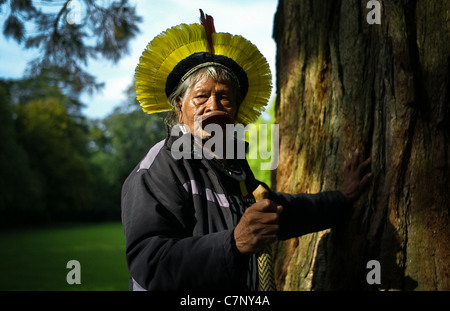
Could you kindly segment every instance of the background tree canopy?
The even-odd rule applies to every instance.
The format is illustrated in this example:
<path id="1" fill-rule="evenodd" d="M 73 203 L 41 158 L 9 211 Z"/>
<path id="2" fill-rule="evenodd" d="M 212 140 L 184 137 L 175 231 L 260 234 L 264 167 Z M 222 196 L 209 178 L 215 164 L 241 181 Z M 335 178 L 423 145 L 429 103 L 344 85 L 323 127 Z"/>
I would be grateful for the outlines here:
<path id="1" fill-rule="evenodd" d="M 3 25 L 3 35 L 13 39 L 22 45 L 24 49 L 34 49 L 37 57 L 29 63 L 23 79 L 14 81 L 0 81 L 0 107 L 1 117 L 0 136 L 4 143 L 0 153 L 0 212 L 6 216 L 1 219 L 6 224 L 39 222 L 66 219 L 103 219 L 117 216 L 120 208 L 120 185 L 126 170 L 130 171 L 141 154 L 132 141 L 148 146 L 161 136 L 156 133 L 160 128 L 152 125 L 156 117 L 148 117 L 136 113 L 137 105 L 124 102 L 124 109 L 120 108 L 104 120 L 88 120 L 80 112 L 82 104 L 79 99 L 81 93 L 98 90 L 103 85 L 85 70 L 88 59 L 100 57 L 116 62 L 128 52 L 128 43 L 139 31 L 138 25 L 141 19 L 127 1 L 108 2 L 110 6 L 100 6 L 97 2 L 89 0 L 75 2 L 80 7 L 74 8 L 72 1 L 41 1 L 37 7 L 33 1 L 12 1 L 0 1 L 0 11 L 7 16 Z"/>
<path id="2" fill-rule="evenodd" d="M 37 55 L 28 65 L 23 78 L 18 80 L 0 80 L 0 137 L 4 145 L 0 150 L 0 212 L 2 225 L 36 224 L 60 221 L 93 220 L 119 220 L 121 188 L 126 177 L 154 144 L 167 136 L 164 122 L 165 114 L 148 115 L 143 113 L 135 97 L 134 83 L 128 88 L 125 101 L 109 115 L 102 119 L 88 119 L 81 112 L 80 93 L 98 91 L 103 85 L 86 71 L 88 60 L 101 57 L 116 62 L 127 53 L 130 40 L 138 33 L 141 18 L 127 1 L 104 2 L 110 6 L 99 6 L 99 1 L 41 1 L 37 7 L 33 1 L 0 1 L 0 12 L 7 15 L 3 25 L 3 35 L 20 43 L 24 49 L 33 49 Z M 257 177 L 270 185 L 270 171 L 263 171 Z M 273 113 L 266 114 L 264 123 L 273 122 Z M 252 159 L 249 164 L 258 168 L 260 159 Z M 75 2 L 80 7 L 73 8 Z"/>
<path id="3" fill-rule="evenodd" d="M 18 81 L 0 81 L 1 100 L 0 105 L 1 119 L 0 136 L 3 142 L 3 147 L 0 151 L 0 199 L 0 211 L 7 216 L 1 219 L 11 224 L 11 219 L 21 222 L 37 222 L 63 220 L 89 220 L 120 219 L 120 195 L 122 183 L 130 172 L 152 145 L 165 137 L 164 115 L 147 115 L 142 112 L 134 97 L 134 86 L 129 89 L 130 99 L 117 108 L 108 116 L 102 120 L 92 120 L 70 113 L 71 99 L 63 94 L 59 88 L 50 86 L 43 81 L 36 83 L 36 79 L 29 80 L 25 79 Z"/>
<path id="4" fill-rule="evenodd" d="M 82 91 L 92 91 L 99 88 L 103 85 L 96 82 L 94 77 L 83 68 L 90 58 L 102 57 L 115 62 L 128 52 L 128 43 L 139 31 L 138 25 L 143 19 L 135 13 L 135 8 L 129 5 L 127 0 L 109 2 L 110 6 L 101 6 L 95 0 L 73 1 L 55 1 L 43 0 L 38 7 L 30 0 L 0 0 L 0 12 L 8 14 L 3 26 L 3 35 L 20 43 L 27 49 L 34 49 L 38 52 L 36 58 L 30 62 L 27 74 L 33 77 L 44 71 L 51 74 L 61 87 L 73 94 L 78 94 Z"/>

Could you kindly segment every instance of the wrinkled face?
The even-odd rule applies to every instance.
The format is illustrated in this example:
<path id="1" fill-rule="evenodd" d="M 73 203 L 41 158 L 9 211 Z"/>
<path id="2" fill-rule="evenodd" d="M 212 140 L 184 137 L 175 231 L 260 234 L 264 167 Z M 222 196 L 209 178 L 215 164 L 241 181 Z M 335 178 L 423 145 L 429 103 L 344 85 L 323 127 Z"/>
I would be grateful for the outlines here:
<path id="1" fill-rule="evenodd" d="M 230 83 L 222 82 L 217 82 L 208 77 L 203 77 L 196 82 L 192 87 L 187 90 L 184 98 L 178 97 L 177 102 L 181 107 L 179 117 L 179 122 L 185 124 L 195 136 L 199 136 L 202 139 L 207 139 L 212 135 L 204 130 L 205 126 L 214 123 L 219 125 L 224 129 L 227 124 L 234 124 L 237 110 L 236 92 L 232 88 Z"/>

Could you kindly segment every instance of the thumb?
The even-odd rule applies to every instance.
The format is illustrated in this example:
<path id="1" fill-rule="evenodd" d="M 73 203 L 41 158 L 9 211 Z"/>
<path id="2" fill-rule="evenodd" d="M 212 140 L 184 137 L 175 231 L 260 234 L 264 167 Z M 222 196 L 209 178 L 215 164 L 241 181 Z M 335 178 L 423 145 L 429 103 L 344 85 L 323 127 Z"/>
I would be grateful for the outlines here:
<path id="1" fill-rule="evenodd" d="M 282 205 L 278 205 L 277 208 L 277 212 L 276 210 L 277 214 L 279 214 L 283 212 L 283 206 Z"/>

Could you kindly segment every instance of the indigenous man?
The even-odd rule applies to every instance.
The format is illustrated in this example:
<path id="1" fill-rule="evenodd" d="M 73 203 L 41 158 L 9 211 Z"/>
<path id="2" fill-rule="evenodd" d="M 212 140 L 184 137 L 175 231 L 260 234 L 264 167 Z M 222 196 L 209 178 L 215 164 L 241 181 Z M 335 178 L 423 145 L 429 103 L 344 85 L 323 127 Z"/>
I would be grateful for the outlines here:
<path id="1" fill-rule="evenodd" d="M 248 124 L 255 121 L 269 98 L 271 89 L 271 77 L 268 63 L 255 46 L 240 36 L 215 32 L 211 17 L 201 12 L 202 24 L 181 25 L 168 29 L 150 42 L 140 59 L 135 75 L 138 98 L 144 111 L 150 113 L 171 110 L 168 119 L 168 137 L 153 147 L 125 181 L 122 193 L 122 219 L 126 240 L 126 254 L 130 275 L 130 290 L 260 290 L 257 261 L 258 254 L 277 239 L 286 239 L 329 228 L 342 222 L 347 214 L 352 202 L 357 199 L 371 176 L 363 172 L 369 165 L 370 159 L 360 163 L 359 154 L 355 153 L 345 167 L 344 183 L 340 191 L 331 191 L 314 194 L 289 194 L 270 191 L 265 184 L 266 198 L 256 202 L 252 192 L 262 184 L 254 176 L 245 158 L 217 156 L 216 150 L 202 150 L 203 145 L 212 137 L 212 132 L 206 130 L 209 123 L 225 129 L 227 124 Z M 188 143 L 181 145 L 176 141 L 187 138 Z"/>

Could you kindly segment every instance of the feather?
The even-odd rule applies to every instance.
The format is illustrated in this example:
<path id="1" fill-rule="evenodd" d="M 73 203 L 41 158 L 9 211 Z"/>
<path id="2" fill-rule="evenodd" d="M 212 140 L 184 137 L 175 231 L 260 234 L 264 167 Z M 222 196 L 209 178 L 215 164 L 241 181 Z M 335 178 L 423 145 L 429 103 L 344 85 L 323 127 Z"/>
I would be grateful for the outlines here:
<path id="1" fill-rule="evenodd" d="M 246 125 L 255 121 L 263 110 L 271 94 L 271 75 L 269 66 L 266 60 L 254 44 L 241 36 L 215 32 L 211 16 L 208 23 L 208 16 L 204 17 L 205 24 L 209 24 L 207 32 L 204 25 L 196 24 L 187 25 L 181 24 L 166 30 L 152 40 L 143 52 L 135 71 L 135 81 L 137 97 L 145 113 L 153 113 L 171 110 L 171 106 L 167 99 L 165 89 L 167 78 L 177 64 L 182 60 L 195 53 L 214 51 L 215 55 L 222 55 L 232 59 L 246 72 L 249 84 L 247 94 L 239 108 L 239 112 L 236 122 Z M 207 41 L 207 33 L 212 37 Z"/>
<path id="2" fill-rule="evenodd" d="M 212 34 L 215 33 L 214 20 L 212 16 L 205 14 L 204 13 L 202 9 L 200 9 L 200 18 L 201 24 L 205 29 L 208 44 L 210 48 L 211 54 L 215 55 L 215 50 L 213 44 L 212 38 Z"/>
<path id="3" fill-rule="evenodd" d="M 165 93 L 165 86 L 167 77 L 179 61 L 195 53 L 202 52 L 208 52 L 208 45 L 205 39 L 205 34 L 202 26 L 198 24 L 187 25 L 182 24 L 166 30 L 152 40 L 141 55 L 140 60 L 135 72 L 135 81 L 137 97 L 144 111 L 149 113 L 167 111 L 172 109 Z"/>
<path id="4" fill-rule="evenodd" d="M 213 39 L 215 50 L 217 55 L 223 55 L 232 59 L 246 72 L 249 84 L 249 88 L 244 101 L 239 108 L 239 113 L 237 119 L 238 123 L 246 125 L 255 121 L 264 109 L 271 94 L 271 82 L 272 78 L 269 65 L 264 57 L 260 52 L 250 41 L 239 35 L 232 35 L 228 33 L 215 33 Z"/>

